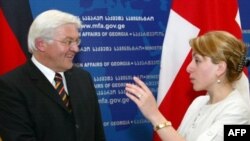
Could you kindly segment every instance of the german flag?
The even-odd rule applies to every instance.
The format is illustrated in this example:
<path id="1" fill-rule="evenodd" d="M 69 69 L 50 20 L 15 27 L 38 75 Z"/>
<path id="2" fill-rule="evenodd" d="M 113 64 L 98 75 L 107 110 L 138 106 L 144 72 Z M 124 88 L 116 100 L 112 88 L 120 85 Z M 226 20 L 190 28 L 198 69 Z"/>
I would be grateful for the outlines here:
<path id="1" fill-rule="evenodd" d="M 29 28 L 33 19 L 30 7 L 29 0 L 0 0 L 0 75 L 1 75 L 11 70 L 24 63 L 30 56 L 28 52 L 27 41 L 27 36 Z"/>

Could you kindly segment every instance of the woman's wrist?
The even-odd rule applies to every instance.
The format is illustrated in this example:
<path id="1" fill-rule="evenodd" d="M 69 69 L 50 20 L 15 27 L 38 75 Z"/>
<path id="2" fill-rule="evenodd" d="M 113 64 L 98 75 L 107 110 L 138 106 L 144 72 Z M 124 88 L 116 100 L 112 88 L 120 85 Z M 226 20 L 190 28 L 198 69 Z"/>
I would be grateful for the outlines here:
<path id="1" fill-rule="evenodd" d="M 155 131 L 157 131 L 163 128 L 165 128 L 173 125 L 172 124 L 170 121 L 167 120 L 165 121 L 155 125 L 154 128 Z"/>
<path id="2" fill-rule="evenodd" d="M 153 126 L 154 127 L 158 126 L 157 125 L 165 122 L 168 121 L 159 111 L 158 113 L 156 113 L 152 114 L 149 120 L 150 120 L 150 121 Z"/>

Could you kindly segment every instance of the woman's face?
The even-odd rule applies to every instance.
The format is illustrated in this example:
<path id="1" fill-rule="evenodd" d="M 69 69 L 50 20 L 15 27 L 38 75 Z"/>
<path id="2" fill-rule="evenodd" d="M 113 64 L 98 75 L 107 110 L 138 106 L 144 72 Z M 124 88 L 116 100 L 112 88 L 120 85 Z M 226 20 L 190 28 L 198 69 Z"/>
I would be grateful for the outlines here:
<path id="1" fill-rule="evenodd" d="M 213 64 L 210 57 L 202 56 L 194 52 L 192 52 L 192 59 L 188 66 L 187 65 L 187 69 L 186 69 L 189 74 L 189 76 L 190 80 L 193 85 L 193 88 L 195 91 L 208 90 L 212 88 L 215 83 L 216 85 L 217 79 L 217 75 L 216 75 L 218 68 L 218 64 Z"/>

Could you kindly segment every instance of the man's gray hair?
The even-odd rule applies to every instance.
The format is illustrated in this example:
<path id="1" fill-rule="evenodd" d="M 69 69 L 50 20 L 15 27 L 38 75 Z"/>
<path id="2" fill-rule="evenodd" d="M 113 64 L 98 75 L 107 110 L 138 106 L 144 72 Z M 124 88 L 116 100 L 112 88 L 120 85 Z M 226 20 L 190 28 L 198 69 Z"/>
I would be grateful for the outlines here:
<path id="1" fill-rule="evenodd" d="M 35 40 L 38 38 L 44 38 L 44 39 L 48 38 L 52 38 L 54 32 L 56 28 L 62 25 L 69 24 L 75 24 L 78 29 L 81 29 L 81 22 L 79 18 L 69 13 L 64 12 L 57 10 L 48 10 L 38 15 L 34 20 L 30 27 L 28 35 L 28 44 L 29 52 L 32 53 L 33 53 L 34 50 L 36 50 L 35 44 Z"/>

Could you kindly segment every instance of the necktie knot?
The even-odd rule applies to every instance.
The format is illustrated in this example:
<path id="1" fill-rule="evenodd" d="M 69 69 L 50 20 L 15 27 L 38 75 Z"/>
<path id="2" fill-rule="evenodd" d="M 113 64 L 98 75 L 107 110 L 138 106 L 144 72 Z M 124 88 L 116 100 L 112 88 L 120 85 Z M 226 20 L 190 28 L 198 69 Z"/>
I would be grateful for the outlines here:
<path id="1" fill-rule="evenodd" d="M 54 78 L 55 82 L 62 81 L 62 77 L 61 74 L 57 73 L 56 73 Z"/>

